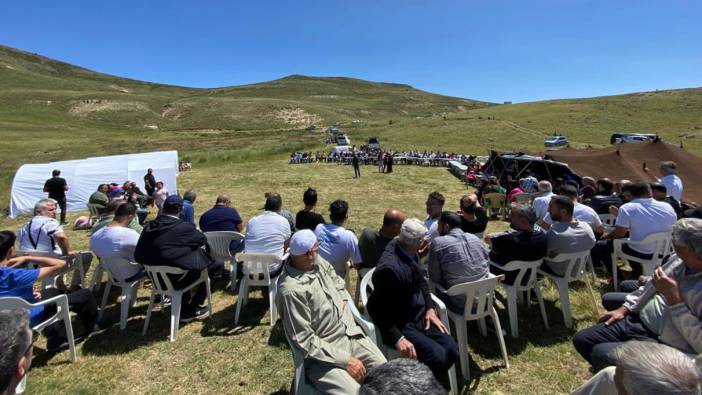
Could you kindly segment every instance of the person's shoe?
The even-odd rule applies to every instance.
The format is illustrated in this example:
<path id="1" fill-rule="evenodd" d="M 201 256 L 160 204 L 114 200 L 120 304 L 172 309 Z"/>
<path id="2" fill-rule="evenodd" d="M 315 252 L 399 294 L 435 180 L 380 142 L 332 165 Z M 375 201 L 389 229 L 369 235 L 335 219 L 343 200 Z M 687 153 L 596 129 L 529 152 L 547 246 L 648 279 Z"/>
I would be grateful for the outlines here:
<path id="1" fill-rule="evenodd" d="M 182 315 L 181 316 L 179 321 L 182 323 L 188 323 L 192 321 L 197 319 L 201 319 L 207 317 L 209 310 L 205 307 L 200 307 L 202 308 L 198 308 L 193 312 L 191 313 L 189 312 Z"/>
<path id="2" fill-rule="evenodd" d="M 69 346 L 68 341 L 66 338 L 59 336 L 51 337 L 47 340 L 47 349 L 46 349 L 48 353 L 53 354 L 57 353 Z"/>

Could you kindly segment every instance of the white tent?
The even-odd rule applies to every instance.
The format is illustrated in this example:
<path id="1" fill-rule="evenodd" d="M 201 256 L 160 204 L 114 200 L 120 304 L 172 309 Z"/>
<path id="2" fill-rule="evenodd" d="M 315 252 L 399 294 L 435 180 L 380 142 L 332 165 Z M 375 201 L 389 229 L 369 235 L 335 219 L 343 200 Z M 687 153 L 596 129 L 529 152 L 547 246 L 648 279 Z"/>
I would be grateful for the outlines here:
<path id="1" fill-rule="evenodd" d="M 144 191 L 143 178 L 148 168 L 152 168 L 156 179 L 164 182 L 165 187 L 172 193 L 176 193 L 177 187 L 176 181 L 179 165 L 177 151 L 154 152 L 89 158 L 81 160 L 60 161 L 42 164 L 27 164 L 20 167 L 15 174 L 11 190 L 10 218 L 13 218 L 23 213 L 31 211 L 38 200 L 47 197 L 47 193 L 43 192 L 43 187 L 46 179 L 50 178 L 53 169 L 59 169 L 62 177 L 66 179 L 69 189 L 66 194 L 67 200 L 67 211 L 74 211 L 85 210 L 88 199 L 101 183 L 117 183 L 121 186 L 124 181 L 129 180 L 135 181 L 140 188 Z"/>

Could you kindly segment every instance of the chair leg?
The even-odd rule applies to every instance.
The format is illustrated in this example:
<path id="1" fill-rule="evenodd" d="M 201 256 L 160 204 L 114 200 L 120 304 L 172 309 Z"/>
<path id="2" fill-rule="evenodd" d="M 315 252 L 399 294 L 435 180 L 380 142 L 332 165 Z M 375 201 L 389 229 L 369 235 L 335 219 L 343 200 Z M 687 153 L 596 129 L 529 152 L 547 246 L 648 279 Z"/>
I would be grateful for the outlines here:
<path id="1" fill-rule="evenodd" d="M 491 307 L 491 316 L 495 325 L 499 344 L 502 352 L 505 363 L 506 368 L 509 368 L 509 364 L 507 351 L 501 326 L 499 318 L 496 311 L 494 307 Z"/>
<path id="2" fill-rule="evenodd" d="M 171 297 L 171 309 L 170 324 L 171 322 L 170 331 L 170 341 L 172 342 L 176 340 L 177 333 L 179 326 L 179 321 L 181 309 L 182 292 L 175 292 Z"/>
<path id="3" fill-rule="evenodd" d="M 518 338 L 519 334 L 518 329 L 518 316 L 517 295 L 518 293 L 515 288 L 505 288 L 507 292 L 508 311 L 510 326 L 511 334 L 513 338 Z"/>
<path id="4" fill-rule="evenodd" d="M 546 329 L 550 329 L 544 303 L 543 297 L 540 286 L 541 285 L 537 284 L 534 289 L 535 292 L 539 303 L 539 306 L 542 318 Z"/>
<path id="5" fill-rule="evenodd" d="M 238 325 L 240 316 L 241 309 L 243 304 L 245 304 L 246 294 L 248 291 L 248 287 L 247 285 L 248 281 L 245 276 L 241 281 L 239 289 L 237 304 L 235 315 L 235 325 Z"/>
<path id="6" fill-rule="evenodd" d="M 142 332 L 142 336 L 146 335 L 147 330 L 149 325 L 150 319 L 154 304 L 155 297 L 155 293 L 154 290 L 152 290 L 145 320 L 144 326 Z"/>
<path id="7" fill-rule="evenodd" d="M 109 298 L 109 293 L 111 289 L 111 284 L 109 281 L 105 286 L 99 312 L 97 320 L 99 321 L 102 319 L 103 315 L 107 302 L 108 296 Z"/>
<path id="8" fill-rule="evenodd" d="M 98 290 L 100 286 L 102 281 L 103 271 L 102 266 L 99 262 L 94 271 L 89 289 L 94 292 L 96 286 L 97 286 Z"/>
<path id="9" fill-rule="evenodd" d="M 619 288 L 618 279 L 618 267 L 617 262 L 618 264 L 618 258 L 616 253 L 612 253 L 611 257 L 612 261 L 612 271 L 613 283 L 614 291 L 617 292 Z"/>
<path id="10" fill-rule="evenodd" d="M 230 289 L 232 292 L 235 291 L 237 275 L 237 263 L 236 261 L 233 257 L 230 262 Z"/>
<path id="11" fill-rule="evenodd" d="M 128 319 L 128 314 L 132 299 L 132 288 L 122 288 L 122 297 L 120 313 L 120 330 L 125 330 Z"/>
<path id="12" fill-rule="evenodd" d="M 461 317 L 455 322 L 455 326 L 457 333 L 457 337 L 459 349 L 461 369 L 463 378 L 466 381 L 470 381 L 470 377 L 469 364 L 470 360 L 469 355 L 469 350 L 467 340 L 467 328 L 466 321 Z"/>
<path id="13" fill-rule="evenodd" d="M 69 344 L 69 354 L 71 362 L 76 362 L 76 355 L 74 335 L 71 322 L 69 310 L 62 311 L 64 324 L 66 332 L 66 336 Z"/>
<path id="14" fill-rule="evenodd" d="M 208 275 L 205 282 L 206 286 L 207 297 L 208 307 L 208 318 L 212 316 L 212 311 L 211 292 L 211 285 L 210 280 Z"/>
<path id="15" fill-rule="evenodd" d="M 457 395 L 459 394 L 459 390 L 457 377 L 456 368 L 456 364 L 453 364 L 449 370 L 448 374 L 449 376 L 450 387 L 451 393 L 453 395 Z"/>
<path id="16" fill-rule="evenodd" d="M 275 282 L 272 282 L 269 286 L 269 295 L 270 311 L 271 321 L 269 325 L 274 326 L 278 319 L 277 308 L 275 301 L 276 297 L 276 289 Z"/>
<path id="17" fill-rule="evenodd" d="M 569 297 L 569 292 L 568 283 L 566 282 L 557 281 L 556 283 L 558 288 L 562 311 L 564 319 L 565 326 L 568 328 L 572 328 L 572 321 L 570 308 Z"/>
<path id="18" fill-rule="evenodd" d="M 484 317 L 478 320 L 478 323 L 479 331 L 483 337 L 487 336 L 487 327 L 486 322 Z"/>

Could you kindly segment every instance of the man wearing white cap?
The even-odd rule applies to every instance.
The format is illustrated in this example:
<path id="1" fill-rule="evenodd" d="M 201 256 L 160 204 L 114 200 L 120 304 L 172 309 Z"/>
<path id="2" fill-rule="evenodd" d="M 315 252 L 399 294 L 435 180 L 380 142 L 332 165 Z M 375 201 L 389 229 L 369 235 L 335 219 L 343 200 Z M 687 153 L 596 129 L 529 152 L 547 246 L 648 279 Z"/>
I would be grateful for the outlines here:
<path id="1" fill-rule="evenodd" d="M 288 339 L 304 352 L 306 363 L 306 378 L 319 391 L 326 394 L 356 394 L 359 389 L 367 370 L 386 362 L 385 358 L 378 348 L 356 323 L 348 304 L 344 280 L 337 276 L 333 267 L 318 255 L 319 244 L 315 235 L 312 231 L 305 229 L 297 232 L 291 237 L 289 249 L 290 255 L 286 261 L 278 282 L 277 304 L 281 313 L 285 332 Z"/>

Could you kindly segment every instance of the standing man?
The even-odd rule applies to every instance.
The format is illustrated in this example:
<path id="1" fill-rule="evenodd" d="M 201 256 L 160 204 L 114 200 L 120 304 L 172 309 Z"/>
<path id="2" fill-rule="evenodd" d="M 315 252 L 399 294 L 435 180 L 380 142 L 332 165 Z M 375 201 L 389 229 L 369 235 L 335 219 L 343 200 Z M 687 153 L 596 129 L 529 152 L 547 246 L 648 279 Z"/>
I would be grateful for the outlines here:
<path id="1" fill-rule="evenodd" d="M 60 176 L 61 172 L 57 169 L 52 171 L 52 178 L 46 180 L 43 190 L 44 192 L 48 192 L 48 198 L 56 200 L 56 201 L 61 210 L 60 217 L 60 224 L 64 225 L 68 223 L 65 221 L 66 215 L 66 197 L 65 192 L 68 191 L 68 186 L 65 179 Z"/>
<path id="2" fill-rule="evenodd" d="M 153 171 L 150 167 L 147 171 L 147 173 L 144 177 L 144 181 L 145 189 L 147 195 L 150 203 L 153 203 L 153 198 L 152 196 L 155 190 L 156 186 L 156 182 L 155 177 L 153 174 Z"/>
<path id="3" fill-rule="evenodd" d="M 393 156 L 391 152 L 388 152 L 387 155 L 387 163 L 386 172 L 388 173 L 392 173 L 393 170 L 392 169 L 394 160 Z"/>
<path id="4" fill-rule="evenodd" d="M 377 161 L 378 159 L 378 169 L 379 173 L 383 173 L 385 170 L 385 163 L 383 151 L 379 151 L 378 154 Z"/>
<path id="5" fill-rule="evenodd" d="M 152 195 L 154 203 L 158 209 L 158 213 L 160 214 L 162 210 L 163 205 L 165 201 L 169 195 L 169 192 L 162 181 L 158 181 L 155 185 L 156 185 L 156 189 Z"/>
<path id="6" fill-rule="evenodd" d="M 663 177 L 658 181 L 666 187 L 668 194 L 674 198 L 679 202 L 682 202 L 683 189 L 683 185 L 681 179 L 677 175 L 677 166 L 675 162 L 671 161 L 663 161 L 660 165 L 660 169 Z"/>
<path id="7" fill-rule="evenodd" d="M 359 159 L 357 153 L 354 152 L 352 159 L 352 163 L 354 171 L 354 178 L 360 178 L 361 174 L 360 173 Z"/>

